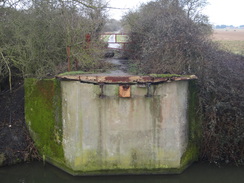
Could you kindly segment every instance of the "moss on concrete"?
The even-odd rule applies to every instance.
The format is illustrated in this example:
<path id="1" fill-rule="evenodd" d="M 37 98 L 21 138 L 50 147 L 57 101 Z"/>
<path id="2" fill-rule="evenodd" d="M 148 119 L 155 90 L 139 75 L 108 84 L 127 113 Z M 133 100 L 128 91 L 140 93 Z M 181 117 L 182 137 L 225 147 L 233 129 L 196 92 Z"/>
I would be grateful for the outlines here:
<path id="1" fill-rule="evenodd" d="M 95 72 L 91 72 L 77 71 L 69 71 L 71 72 L 67 72 L 59 74 L 58 76 L 64 76 L 69 75 L 73 75 L 86 74 L 92 74 Z"/>
<path id="2" fill-rule="evenodd" d="M 2 153 L 0 153 L 0 166 L 2 166 L 5 160 L 5 155 Z"/>
<path id="3" fill-rule="evenodd" d="M 200 110 L 199 109 L 198 99 L 197 92 L 197 88 L 196 83 L 197 81 L 192 80 L 190 81 L 189 82 L 189 94 L 188 99 L 189 97 L 188 104 L 188 113 L 189 131 L 189 138 L 190 142 L 194 143 L 198 145 L 200 144 L 202 136 L 202 130 L 201 126 L 202 118 L 202 114 Z"/>
<path id="4" fill-rule="evenodd" d="M 179 77 L 182 75 L 172 74 L 150 74 L 150 76 L 155 77 L 168 78 L 175 77 Z"/>
<path id="5" fill-rule="evenodd" d="M 167 164 L 163 164 L 159 159 L 155 160 L 148 158 L 147 154 L 143 154 L 140 149 L 133 149 L 126 155 L 121 155 L 107 156 L 105 152 L 105 154 L 101 154 L 101 152 L 94 150 L 89 150 L 83 151 L 80 155 L 75 158 L 74 164 L 69 167 L 71 168 L 65 167 L 70 174 L 76 175 L 99 175 L 120 174 L 160 174 L 165 173 L 176 174 L 181 172 L 185 170 L 180 167 L 176 169 L 174 165 Z M 174 164 L 176 162 L 171 162 Z M 65 166 L 62 165 L 61 168 Z"/>
<path id="6" fill-rule="evenodd" d="M 188 99 L 188 113 L 189 133 L 189 141 L 186 150 L 181 159 L 181 166 L 183 170 L 193 162 L 198 160 L 199 154 L 199 146 L 201 139 L 202 130 L 201 129 L 201 114 L 198 110 L 197 93 L 196 81 L 191 80 L 190 82 L 189 80 L 189 85 L 188 90 L 189 88 Z"/>
<path id="7" fill-rule="evenodd" d="M 188 145 L 187 149 L 186 150 L 181 159 L 181 166 L 180 168 L 181 172 L 182 172 L 195 161 L 198 159 L 199 149 L 197 145 L 190 142 Z"/>
<path id="8" fill-rule="evenodd" d="M 53 157 L 57 161 L 64 161 L 64 155 L 62 145 L 62 113 L 61 98 L 61 94 L 60 81 L 53 79 L 39 80 L 30 78 L 25 80 L 25 111 L 26 123 L 29 128 L 31 135 L 35 142 L 35 144 L 40 153 L 44 157 Z"/>
<path id="9" fill-rule="evenodd" d="M 77 157 L 75 162 L 76 169 L 65 166 L 56 162 L 52 163 L 55 165 L 64 170 L 72 175 L 80 175 L 84 176 L 95 175 L 107 175 L 140 174 L 177 174 L 181 173 L 184 169 L 180 167 L 178 168 L 171 168 L 167 165 L 160 164 L 156 165 L 155 162 L 151 162 L 145 159 L 139 159 L 135 161 L 135 159 L 133 159 L 134 154 L 130 154 L 130 155 L 122 157 L 120 157 L 119 161 L 117 157 L 113 158 L 114 157 L 107 158 L 103 160 L 102 159 L 97 152 L 93 151 L 87 151 L 81 157 Z"/>
<path id="10" fill-rule="evenodd" d="M 137 168 L 139 169 L 132 168 L 128 168 L 122 169 L 124 168 L 119 168 L 111 167 L 111 169 L 103 169 L 91 170 L 75 171 L 68 167 L 55 161 L 52 164 L 58 167 L 64 171 L 74 176 L 91 176 L 118 175 L 144 175 L 171 174 L 179 174 L 183 172 L 183 170 L 182 169 L 174 168 Z"/>

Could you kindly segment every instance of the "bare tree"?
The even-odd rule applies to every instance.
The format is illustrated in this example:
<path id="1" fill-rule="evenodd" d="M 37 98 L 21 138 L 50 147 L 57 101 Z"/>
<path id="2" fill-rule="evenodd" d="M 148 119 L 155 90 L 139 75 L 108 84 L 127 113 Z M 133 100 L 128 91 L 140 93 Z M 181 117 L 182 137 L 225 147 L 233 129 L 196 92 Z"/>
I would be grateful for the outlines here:
<path id="1" fill-rule="evenodd" d="M 96 68 L 97 61 L 100 57 L 99 52 L 99 47 L 93 47 L 91 46 L 88 52 L 86 48 L 85 35 L 89 33 L 92 35 L 92 41 L 98 43 L 93 45 L 99 45 L 99 41 L 98 36 L 105 22 L 105 8 L 106 4 L 101 0 L 94 1 L 86 0 L 4 0 L 0 2 L 0 41 L 1 45 L 0 46 L 0 82 L 10 74 L 9 70 L 15 69 L 15 73 L 17 73 L 24 77 L 36 76 L 40 77 L 44 77 L 48 74 L 53 74 L 64 71 L 64 66 L 66 69 L 66 58 L 67 60 L 66 49 L 67 46 L 72 46 L 71 56 L 73 60 L 76 60 L 80 62 L 80 69 L 85 69 L 87 70 Z"/>
<path id="2" fill-rule="evenodd" d="M 192 19 L 192 20 L 196 20 L 197 21 L 201 16 L 203 8 L 208 4 L 207 0 L 179 0 L 180 2 L 180 4 L 186 12 L 187 16 L 188 17 Z"/>

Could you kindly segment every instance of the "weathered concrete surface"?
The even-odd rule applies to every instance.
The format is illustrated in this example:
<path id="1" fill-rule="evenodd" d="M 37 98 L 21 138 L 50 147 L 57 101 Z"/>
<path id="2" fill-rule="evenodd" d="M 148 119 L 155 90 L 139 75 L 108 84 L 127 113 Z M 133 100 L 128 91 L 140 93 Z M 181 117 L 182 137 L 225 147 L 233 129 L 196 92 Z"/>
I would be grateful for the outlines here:
<path id="1" fill-rule="evenodd" d="M 137 84 L 133 77 L 128 77 L 134 81 L 130 84 L 123 83 L 119 84 L 112 83 L 108 84 L 100 83 L 84 83 L 78 80 L 59 80 L 55 79 L 38 81 L 34 79 L 26 79 L 25 86 L 26 97 L 25 102 L 26 121 L 33 138 L 39 151 L 47 161 L 68 172 L 74 175 L 93 175 L 163 173 L 180 173 L 192 162 L 197 158 L 197 147 L 195 142 L 197 138 L 196 127 L 195 110 L 194 103 L 190 81 L 175 78 L 175 81 L 171 82 L 167 78 L 165 83 L 161 83 L 164 79 L 154 79 L 155 83 L 147 87 L 146 80 L 151 78 L 144 77 L 145 84 Z M 130 94 L 123 95 L 119 94 L 119 86 L 122 84 L 127 90 L 130 86 Z M 128 78 L 124 77 L 112 82 L 121 82 Z M 103 81 L 104 77 L 96 79 Z"/>
<path id="2" fill-rule="evenodd" d="M 95 171 L 113 169 L 135 169 L 180 168 L 181 158 L 186 149 L 188 140 L 187 109 L 187 96 L 188 82 L 186 81 L 167 83 L 151 87 L 153 97 L 145 98 L 147 92 L 146 88 L 140 88 L 136 85 L 132 86 L 132 98 L 120 98 L 118 95 L 118 85 L 104 85 L 104 97 L 99 99 L 100 89 L 99 85 L 85 84 L 75 81 L 62 81 L 63 125 L 63 143 L 64 153 L 66 161 L 71 168 L 76 171 Z"/>

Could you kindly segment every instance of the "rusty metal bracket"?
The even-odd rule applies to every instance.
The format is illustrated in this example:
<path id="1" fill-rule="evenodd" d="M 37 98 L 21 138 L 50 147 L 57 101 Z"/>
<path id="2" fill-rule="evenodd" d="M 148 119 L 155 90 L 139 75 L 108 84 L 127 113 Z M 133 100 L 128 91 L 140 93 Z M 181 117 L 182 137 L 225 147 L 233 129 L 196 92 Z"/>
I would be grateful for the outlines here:
<path id="1" fill-rule="evenodd" d="M 105 98 L 106 96 L 104 94 L 104 83 L 99 83 L 99 85 L 101 92 L 99 96 L 99 98 Z"/>
<path id="2" fill-rule="evenodd" d="M 145 96 L 146 97 L 152 97 L 153 96 L 150 91 L 151 85 L 153 84 L 149 83 L 146 83 L 147 93 Z"/>

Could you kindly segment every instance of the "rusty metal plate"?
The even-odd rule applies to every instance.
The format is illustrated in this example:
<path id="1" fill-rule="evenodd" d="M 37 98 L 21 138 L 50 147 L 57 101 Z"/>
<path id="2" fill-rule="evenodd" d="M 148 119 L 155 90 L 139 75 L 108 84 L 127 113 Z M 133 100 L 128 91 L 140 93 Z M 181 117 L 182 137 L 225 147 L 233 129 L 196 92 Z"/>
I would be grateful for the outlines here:
<path id="1" fill-rule="evenodd" d="M 119 88 L 119 97 L 126 98 L 130 98 L 131 96 L 131 86 L 129 85 L 120 85 Z"/>

